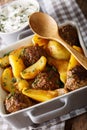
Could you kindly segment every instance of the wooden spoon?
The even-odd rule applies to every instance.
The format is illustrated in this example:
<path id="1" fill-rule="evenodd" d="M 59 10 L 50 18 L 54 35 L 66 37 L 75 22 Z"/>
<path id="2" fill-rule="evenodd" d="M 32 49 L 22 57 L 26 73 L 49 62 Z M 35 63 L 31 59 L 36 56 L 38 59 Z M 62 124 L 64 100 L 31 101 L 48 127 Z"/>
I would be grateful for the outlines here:
<path id="1" fill-rule="evenodd" d="M 54 40 L 58 42 L 66 48 L 77 60 L 87 71 L 87 58 L 81 54 L 76 50 L 73 48 L 67 43 L 59 36 L 58 27 L 57 23 L 56 22 L 52 17 L 47 14 L 40 12 L 35 12 L 37 13 L 33 13 L 29 18 L 29 23 L 32 30 L 34 32 L 41 37 L 47 39 Z"/>

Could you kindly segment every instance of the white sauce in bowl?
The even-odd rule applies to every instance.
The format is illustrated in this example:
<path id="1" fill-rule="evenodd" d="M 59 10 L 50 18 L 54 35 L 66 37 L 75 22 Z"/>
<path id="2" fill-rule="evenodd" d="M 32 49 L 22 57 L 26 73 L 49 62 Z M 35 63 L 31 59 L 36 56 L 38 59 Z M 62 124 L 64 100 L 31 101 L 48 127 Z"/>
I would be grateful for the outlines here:
<path id="1" fill-rule="evenodd" d="M 10 4 L 6 5 L 8 6 L 3 6 L 0 10 L 0 32 L 4 33 L 8 33 L 13 32 L 24 27 L 24 26 L 28 25 L 28 16 L 35 12 L 39 11 L 39 3 L 38 5 L 37 1 L 33 0 L 17 0 L 19 1 L 15 1 Z"/>

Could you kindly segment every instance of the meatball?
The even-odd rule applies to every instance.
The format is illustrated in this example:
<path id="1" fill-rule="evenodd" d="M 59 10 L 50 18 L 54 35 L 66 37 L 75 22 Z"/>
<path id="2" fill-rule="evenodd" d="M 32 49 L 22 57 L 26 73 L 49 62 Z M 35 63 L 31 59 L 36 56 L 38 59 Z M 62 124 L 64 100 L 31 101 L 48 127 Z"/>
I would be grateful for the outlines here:
<path id="1" fill-rule="evenodd" d="M 4 103 L 5 107 L 7 113 L 10 113 L 20 110 L 24 108 L 26 108 L 32 105 L 32 103 L 28 97 L 19 92 L 15 92 L 14 94 L 12 93 L 8 94 L 8 96 L 6 98 Z"/>
<path id="2" fill-rule="evenodd" d="M 46 56 L 46 54 L 45 50 L 41 47 L 37 45 L 33 46 L 30 46 L 24 49 L 22 56 L 22 58 L 24 62 L 24 63 L 28 68 L 28 66 L 33 64 L 38 60 L 40 60 L 38 59 L 42 56 Z"/>
<path id="3" fill-rule="evenodd" d="M 62 38 L 68 43 L 71 45 L 75 45 L 80 46 L 79 40 L 76 28 L 75 27 L 68 24 L 69 25 L 65 25 L 59 28 L 59 33 Z"/>
<path id="4" fill-rule="evenodd" d="M 39 73 L 32 84 L 32 88 L 37 89 L 50 90 L 54 90 L 59 88 L 61 83 L 59 73 L 53 70 L 49 70 L 51 71 L 43 72 Z"/>
<path id="5" fill-rule="evenodd" d="M 77 65 L 77 66 L 67 72 L 67 80 L 65 84 L 65 88 L 66 88 L 71 91 L 77 89 L 81 87 L 85 87 L 83 86 L 87 85 L 87 70 L 82 67 L 81 65 Z"/>

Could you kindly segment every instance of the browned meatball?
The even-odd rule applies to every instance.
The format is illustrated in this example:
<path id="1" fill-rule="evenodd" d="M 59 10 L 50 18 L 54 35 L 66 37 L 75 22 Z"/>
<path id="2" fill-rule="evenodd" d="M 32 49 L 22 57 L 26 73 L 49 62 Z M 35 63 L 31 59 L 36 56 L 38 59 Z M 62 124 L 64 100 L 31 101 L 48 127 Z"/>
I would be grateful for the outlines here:
<path id="1" fill-rule="evenodd" d="M 8 94 L 8 95 L 5 100 L 5 108 L 7 112 L 7 113 L 11 113 L 22 109 L 25 108 L 26 108 L 32 105 L 32 103 L 28 97 L 19 92 L 15 92 L 13 95 L 12 93 Z"/>
<path id="2" fill-rule="evenodd" d="M 82 67 L 81 65 L 77 65 L 77 66 L 67 72 L 67 82 L 66 80 L 65 88 L 66 88 L 71 91 L 77 89 L 81 87 L 85 87 L 83 86 L 87 85 L 87 70 Z"/>
<path id="3" fill-rule="evenodd" d="M 51 71 L 43 72 L 39 73 L 35 79 L 35 80 L 32 84 L 32 88 L 38 89 L 49 90 L 54 90 L 59 88 L 61 83 L 59 73 L 53 70 L 49 70 Z"/>
<path id="4" fill-rule="evenodd" d="M 59 33 L 62 38 L 71 45 L 75 45 L 80 46 L 79 40 L 76 28 L 75 27 L 70 25 L 70 24 L 66 25 L 65 25 L 59 28 Z"/>
<path id="5" fill-rule="evenodd" d="M 30 46 L 24 49 L 22 56 L 22 58 L 24 62 L 24 63 L 28 68 L 28 66 L 33 64 L 38 60 L 40 60 L 38 59 L 42 56 L 46 56 L 46 53 L 43 48 L 37 45 L 33 46 Z"/>

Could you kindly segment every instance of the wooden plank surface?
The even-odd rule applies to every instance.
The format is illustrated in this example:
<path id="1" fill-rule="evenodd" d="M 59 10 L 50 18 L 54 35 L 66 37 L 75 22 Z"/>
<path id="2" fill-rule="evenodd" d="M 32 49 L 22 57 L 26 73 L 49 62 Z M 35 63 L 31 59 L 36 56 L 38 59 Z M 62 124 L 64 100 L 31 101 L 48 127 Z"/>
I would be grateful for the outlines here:
<path id="1" fill-rule="evenodd" d="M 87 113 L 83 114 L 79 116 L 74 118 L 67 121 L 66 122 L 65 126 L 65 130 L 87 130 Z"/>

